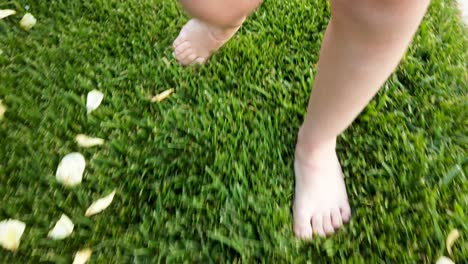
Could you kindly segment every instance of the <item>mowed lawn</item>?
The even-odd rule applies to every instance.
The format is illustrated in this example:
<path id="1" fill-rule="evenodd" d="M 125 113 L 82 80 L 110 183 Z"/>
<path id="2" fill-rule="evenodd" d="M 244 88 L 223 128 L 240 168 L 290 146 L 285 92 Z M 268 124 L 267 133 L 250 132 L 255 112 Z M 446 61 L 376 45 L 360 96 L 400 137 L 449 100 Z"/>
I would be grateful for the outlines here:
<path id="1" fill-rule="evenodd" d="M 152 0 L 34 1 L 5 0 L 0 3 L 0 9 L 13 8 L 19 13 L 0 21 L 0 97 L 7 110 L 0 124 L 0 220 L 15 218 L 27 224 L 17 253 L 0 249 L 0 263 L 70 263 L 76 250 L 88 247 L 94 251 L 90 263 L 341 263 L 433 263 L 442 255 L 450 256 L 445 247 L 447 234 L 456 227 L 461 235 L 452 248 L 452 259 L 458 264 L 468 260 L 468 205 L 467 157 L 468 134 L 467 85 L 468 39 L 452 1 L 433 0 L 429 11 L 401 65 L 355 123 L 338 140 L 338 154 L 342 163 L 353 214 L 351 222 L 330 239 L 316 238 L 310 242 L 296 240 L 292 234 L 293 163 L 296 134 L 304 116 L 316 69 L 320 45 L 330 14 L 327 1 L 267 1 L 248 21 L 232 41 L 211 59 L 207 66 L 183 68 L 175 63 L 170 45 L 188 18 L 175 1 Z M 77 150 L 85 156 L 87 164 L 82 184 L 72 189 L 65 188 L 55 180 L 55 171 L 62 157 Z M 48 240 L 47 233 L 64 212 L 75 224 L 74 232 L 63 241 Z M 90 203 L 117 188 L 113 203 L 102 213 L 88 218 L 83 215 Z M 86 94 L 95 88 L 105 93 L 102 105 L 88 116 L 85 108 Z M 81 133 L 106 139 L 105 145 L 87 149 L 78 147 L 73 138 Z M 39 23 L 29 32 L 20 29 L 18 24 L 27 6 Z M 160 103 L 151 103 L 148 97 L 173 87 L 176 92 Z"/>

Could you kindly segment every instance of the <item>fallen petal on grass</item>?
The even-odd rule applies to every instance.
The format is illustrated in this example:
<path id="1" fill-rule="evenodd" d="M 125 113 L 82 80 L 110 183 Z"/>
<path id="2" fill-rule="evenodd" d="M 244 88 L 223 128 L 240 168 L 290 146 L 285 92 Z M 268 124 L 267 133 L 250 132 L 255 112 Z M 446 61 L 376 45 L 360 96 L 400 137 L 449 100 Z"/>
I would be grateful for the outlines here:
<path id="1" fill-rule="evenodd" d="M 455 264 L 450 258 L 443 256 L 439 258 L 436 262 L 436 264 Z"/>
<path id="2" fill-rule="evenodd" d="M 68 187 L 72 187 L 81 183 L 86 164 L 85 160 L 82 154 L 78 153 L 79 152 L 75 152 L 66 155 L 61 161 L 58 166 L 56 173 L 56 178 L 58 182 Z"/>
<path id="3" fill-rule="evenodd" d="M 23 17 L 20 22 L 20 27 L 25 30 L 29 30 L 33 27 L 34 27 L 37 21 L 37 19 L 30 13 L 26 13 Z"/>
<path id="4" fill-rule="evenodd" d="M 103 145 L 105 141 L 103 140 L 105 139 L 97 138 L 89 137 L 89 136 L 82 134 L 80 134 L 75 137 L 75 140 L 79 146 L 86 148 L 101 145 Z"/>
<path id="5" fill-rule="evenodd" d="M 166 90 L 157 95 L 152 97 L 150 100 L 152 102 L 159 102 L 165 99 L 171 95 L 174 91 L 174 89 L 172 88 L 167 90 Z"/>
<path id="6" fill-rule="evenodd" d="M 92 250 L 88 248 L 84 249 L 83 249 L 77 252 L 76 253 L 74 259 L 73 264 L 85 264 L 90 258 L 92 254 Z"/>
<path id="7" fill-rule="evenodd" d="M 16 11 L 11 9 L 0 9 L 0 19 L 2 19 L 12 15 L 16 14 Z"/>
<path id="8" fill-rule="evenodd" d="M 116 192 L 116 190 L 113 191 L 113 192 L 106 196 L 102 198 L 97 200 L 93 203 L 91 205 L 86 211 L 85 214 L 85 216 L 91 216 L 96 214 L 102 211 L 108 207 L 111 204 Z"/>
<path id="9" fill-rule="evenodd" d="M 0 100 L 0 120 L 2 120 L 4 116 L 4 114 L 6 111 L 6 107 L 7 106 L 3 105 L 2 100 Z"/>
<path id="10" fill-rule="evenodd" d="M 453 229 L 449 234 L 447 237 L 446 242 L 446 248 L 450 256 L 451 254 L 452 256 L 452 251 L 451 249 L 455 241 L 459 238 L 460 234 L 458 230 L 457 229 Z"/>
<path id="11" fill-rule="evenodd" d="M 24 222 L 14 219 L 9 219 L 0 221 L 0 245 L 4 248 L 11 251 L 16 251 L 19 246 L 21 238 L 24 232 L 26 226 Z"/>
<path id="12" fill-rule="evenodd" d="M 65 238 L 69 236 L 72 232 L 74 228 L 74 225 L 70 218 L 64 214 L 63 213 L 61 217 L 55 225 L 53 229 L 48 233 L 48 237 L 53 239 L 56 240 L 60 240 Z"/>
<path id="13" fill-rule="evenodd" d="M 101 103 L 103 99 L 104 95 L 103 93 L 97 90 L 91 90 L 87 95 L 86 109 L 88 114 L 97 109 Z"/>

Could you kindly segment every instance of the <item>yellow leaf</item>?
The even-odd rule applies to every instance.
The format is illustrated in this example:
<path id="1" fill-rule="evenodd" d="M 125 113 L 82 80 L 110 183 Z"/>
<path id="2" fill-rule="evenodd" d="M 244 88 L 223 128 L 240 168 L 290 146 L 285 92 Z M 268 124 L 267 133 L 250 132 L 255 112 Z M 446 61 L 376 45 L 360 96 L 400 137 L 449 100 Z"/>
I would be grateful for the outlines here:
<path id="1" fill-rule="evenodd" d="M 6 111 L 6 106 L 3 105 L 1 99 L 0 102 L 0 120 L 2 120 L 4 116 L 4 114 Z"/>
<path id="2" fill-rule="evenodd" d="M 0 19 L 2 19 L 12 15 L 16 14 L 16 11 L 15 10 L 7 9 L 0 9 Z"/>
<path id="3" fill-rule="evenodd" d="M 170 96 L 174 91 L 174 89 L 172 88 L 167 90 L 166 90 L 159 94 L 155 96 L 150 99 L 151 102 L 160 102 Z"/>
<path id="4" fill-rule="evenodd" d="M 77 142 L 79 146 L 86 148 L 96 146 L 105 144 L 104 143 L 104 139 L 98 138 L 89 137 L 89 136 L 82 134 L 80 134 L 75 137 L 75 141 Z"/>
<path id="5" fill-rule="evenodd" d="M 106 196 L 102 198 L 97 200 L 93 203 L 90 206 L 86 211 L 85 214 L 85 216 L 91 216 L 100 212 L 107 208 L 111 203 L 113 199 L 116 192 L 116 190 L 113 191 L 113 192 Z"/>
<path id="6" fill-rule="evenodd" d="M 460 235 L 458 230 L 457 229 L 453 229 L 449 234 L 447 237 L 446 242 L 446 248 L 450 256 L 451 254 L 452 256 L 452 251 L 451 249 L 454 243 L 459 237 Z"/>

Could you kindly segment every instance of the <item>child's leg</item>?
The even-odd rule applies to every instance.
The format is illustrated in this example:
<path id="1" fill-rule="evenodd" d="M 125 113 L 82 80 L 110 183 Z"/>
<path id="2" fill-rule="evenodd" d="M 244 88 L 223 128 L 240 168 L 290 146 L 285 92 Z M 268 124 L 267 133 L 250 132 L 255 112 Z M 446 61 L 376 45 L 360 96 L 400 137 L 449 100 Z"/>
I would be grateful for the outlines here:
<path id="1" fill-rule="evenodd" d="M 313 233 L 323 236 L 332 233 L 351 217 L 340 166 L 335 151 L 336 137 L 345 130 L 371 99 L 398 64 L 412 38 L 427 8 L 429 0 L 331 0 L 332 18 L 325 34 L 318 65 L 318 69 L 308 108 L 308 114 L 299 132 L 295 162 L 296 185 L 293 211 L 294 215 L 294 231 L 297 237 L 311 238 Z"/>
<path id="2" fill-rule="evenodd" d="M 180 0 L 187 12 L 195 18 L 190 20 L 183 28 L 173 44 L 176 59 L 183 65 L 188 65 L 196 63 L 201 64 L 205 62 L 211 55 L 214 52 L 226 43 L 237 31 L 245 19 L 261 2 L 261 0 Z"/>

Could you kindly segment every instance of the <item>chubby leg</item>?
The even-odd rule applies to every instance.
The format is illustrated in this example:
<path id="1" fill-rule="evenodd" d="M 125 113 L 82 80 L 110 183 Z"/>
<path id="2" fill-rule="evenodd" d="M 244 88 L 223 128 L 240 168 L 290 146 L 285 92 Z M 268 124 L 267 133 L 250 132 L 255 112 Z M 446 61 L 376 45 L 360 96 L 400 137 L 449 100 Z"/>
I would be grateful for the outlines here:
<path id="1" fill-rule="evenodd" d="M 358 0 L 354 1 L 342 0 L 331 0 L 332 17 L 325 34 L 313 88 L 305 120 L 299 132 L 295 160 L 295 198 L 293 210 L 295 235 L 301 238 L 309 239 L 315 234 L 322 236 L 331 234 L 345 222 L 349 220 L 351 213 L 341 170 L 335 151 L 336 137 L 345 130 L 368 103 L 398 64 L 425 14 L 429 0 Z"/>
<path id="2" fill-rule="evenodd" d="M 179 35 L 173 43 L 175 57 L 181 65 L 202 64 L 217 50 L 221 47 L 235 34 L 249 14 L 259 6 L 262 0 L 181 0 L 180 2 L 190 15 L 194 17 L 182 29 Z"/>

